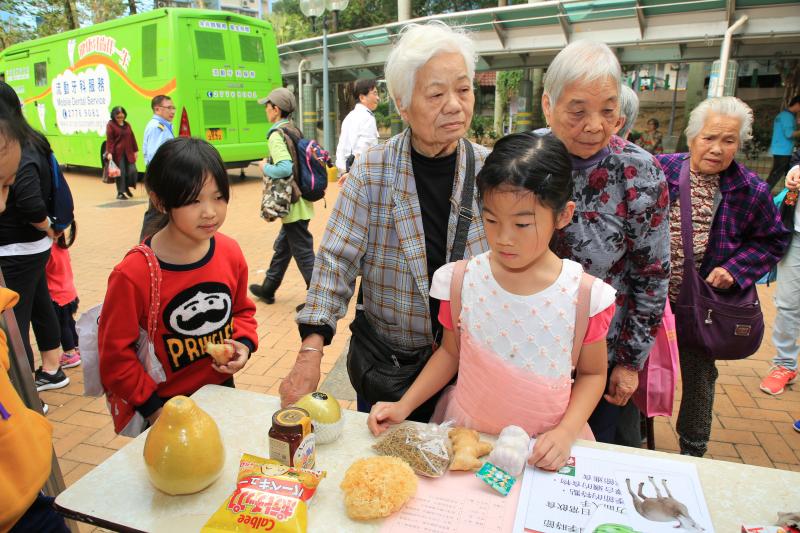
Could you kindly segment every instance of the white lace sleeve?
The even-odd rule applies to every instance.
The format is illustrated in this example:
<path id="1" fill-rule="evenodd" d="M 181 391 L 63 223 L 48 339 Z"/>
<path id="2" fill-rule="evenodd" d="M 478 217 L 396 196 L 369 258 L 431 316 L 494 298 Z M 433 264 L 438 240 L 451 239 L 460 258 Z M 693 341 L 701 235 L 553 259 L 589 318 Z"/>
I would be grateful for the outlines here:
<path id="1" fill-rule="evenodd" d="M 455 263 L 448 263 L 437 269 L 432 278 L 430 292 L 430 296 L 439 300 L 450 301 L 450 287 Z"/>
<path id="2" fill-rule="evenodd" d="M 595 279 L 591 291 L 591 298 L 589 315 L 592 317 L 604 310 L 615 301 L 616 295 L 616 290 L 608 284 L 599 279 Z"/>

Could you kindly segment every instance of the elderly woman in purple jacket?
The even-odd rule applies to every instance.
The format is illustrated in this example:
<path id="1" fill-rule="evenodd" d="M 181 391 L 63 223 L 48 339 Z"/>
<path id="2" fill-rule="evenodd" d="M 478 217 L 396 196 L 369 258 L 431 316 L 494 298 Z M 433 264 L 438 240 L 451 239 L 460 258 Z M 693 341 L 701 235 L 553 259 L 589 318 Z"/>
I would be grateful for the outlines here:
<path id="1" fill-rule="evenodd" d="M 774 266 L 785 252 L 791 235 L 781 222 L 779 214 L 773 203 L 768 185 L 755 173 L 733 159 L 741 143 L 750 137 L 753 118 L 752 110 L 737 97 L 708 98 L 692 111 L 685 131 L 690 152 L 657 156 L 667 177 L 670 199 L 671 278 L 669 285 L 669 298 L 673 302 L 677 299 L 684 271 L 684 258 L 681 235 L 679 195 L 679 177 L 684 161 L 688 159 L 692 202 L 693 249 L 698 271 L 708 284 L 718 289 L 746 288 L 752 285 Z M 681 349 L 680 357 L 683 391 L 677 425 L 681 454 L 703 456 L 710 436 L 715 385 L 718 373 L 713 359 Z"/>

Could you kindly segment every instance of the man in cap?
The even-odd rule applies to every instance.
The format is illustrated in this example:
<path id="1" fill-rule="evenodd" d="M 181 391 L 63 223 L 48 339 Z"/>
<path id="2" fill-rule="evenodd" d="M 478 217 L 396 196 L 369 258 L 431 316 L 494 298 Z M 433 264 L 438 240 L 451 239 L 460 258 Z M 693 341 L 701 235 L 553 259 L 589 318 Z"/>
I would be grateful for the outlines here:
<path id="1" fill-rule="evenodd" d="M 249 287 L 251 292 L 268 304 L 274 303 L 276 292 L 282 281 L 291 259 L 293 256 L 308 288 L 310 283 L 314 265 L 313 237 L 308 228 L 309 221 L 314 215 L 313 204 L 300 196 L 289 208 L 287 213 L 281 219 L 282 227 L 273 245 L 274 253 L 264 280 L 261 284 L 253 284 Z M 292 176 L 296 156 L 295 141 L 302 138 L 302 134 L 291 121 L 290 117 L 296 106 L 294 94 L 286 88 L 276 88 L 264 98 L 259 99 L 258 103 L 264 105 L 268 121 L 273 124 L 267 134 L 267 138 L 270 158 L 262 160 L 260 165 L 265 179 L 277 180 Z"/>

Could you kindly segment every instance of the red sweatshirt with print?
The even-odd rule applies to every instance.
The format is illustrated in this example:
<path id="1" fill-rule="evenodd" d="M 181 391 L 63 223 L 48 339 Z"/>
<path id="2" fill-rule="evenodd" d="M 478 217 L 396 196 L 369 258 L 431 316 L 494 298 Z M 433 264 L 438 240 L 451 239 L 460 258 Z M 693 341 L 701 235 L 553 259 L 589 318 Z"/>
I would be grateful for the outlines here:
<path id="1" fill-rule="evenodd" d="M 137 253 L 129 254 L 111 272 L 101 315 L 98 334 L 100 375 L 104 388 L 129 402 L 144 416 L 148 416 L 162 406 L 165 400 L 177 395 L 190 395 L 205 384 L 221 384 L 232 377 L 212 369 L 212 359 L 205 351 L 206 342 L 220 343 L 229 338 L 242 342 L 253 352 L 257 347 L 255 306 L 247 294 L 248 268 L 240 247 L 233 239 L 218 233 L 211 239 L 208 253 L 198 262 L 185 265 L 173 265 L 160 262 L 162 274 L 157 332 L 155 338 L 155 351 L 165 370 L 167 380 L 156 385 L 137 358 L 135 346 L 139 336 L 139 328 L 146 329 L 150 296 L 150 274 L 144 255 Z"/>

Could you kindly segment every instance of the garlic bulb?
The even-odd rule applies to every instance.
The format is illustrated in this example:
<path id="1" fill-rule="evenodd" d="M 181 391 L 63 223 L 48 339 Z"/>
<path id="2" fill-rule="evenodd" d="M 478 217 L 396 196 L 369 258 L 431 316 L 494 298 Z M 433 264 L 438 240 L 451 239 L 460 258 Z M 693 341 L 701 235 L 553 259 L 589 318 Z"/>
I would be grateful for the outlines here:
<path id="1" fill-rule="evenodd" d="M 521 474 L 529 454 L 530 437 L 521 427 L 511 425 L 504 428 L 501 432 L 493 450 L 489 456 L 488 461 L 499 468 L 512 475 L 517 476 Z"/>

